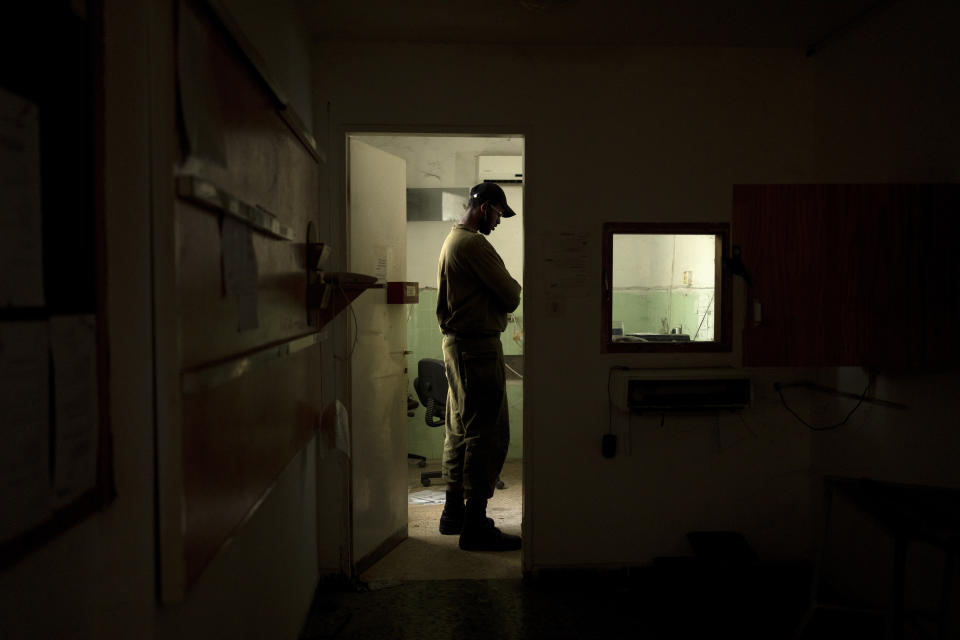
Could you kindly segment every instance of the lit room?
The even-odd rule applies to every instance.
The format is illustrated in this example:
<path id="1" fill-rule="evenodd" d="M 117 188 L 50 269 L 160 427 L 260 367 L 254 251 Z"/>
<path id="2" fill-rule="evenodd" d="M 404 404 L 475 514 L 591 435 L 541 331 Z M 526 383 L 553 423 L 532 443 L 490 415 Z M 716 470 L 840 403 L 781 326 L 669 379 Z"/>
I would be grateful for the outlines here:
<path id="1" fill-rule="evenodd" d="M 441 248 L 450 231 L 465 215 L 470 188 L 479 183 L 493 182 L 502 187 L 510 206 L 517 215 L 505 221 L 487 237 L 513 278 L 523 284 L 523 137 L 422 134 L 353 134 L 349 135 L 351 153 L 364 159 L 351 158 L 351 192 L 356 200 L 364 182 L 365 163 L 381 162 L 373 173 L 377 190 L 383 190 L 390 165 L 402 160 L 405 183 L 405 235 L 382 240 L 406 255 L 404 281 L 416 286 L 417 298 L 403 305 L 403 314 L 390 316 L 390 321 L 404 324 L 408 403 L 407 424 L 408 473 L 403 485 L 409 492 L 406 528 L 407 538 L 395 546 L 381 544 L 360 560 L 357 570 L 362 581 L 379 585 L 411 580 L 516 578 L 521 575 L 520 552 L 467 556 L 457 548 L 457 536 L 441 535 L 438 526 L 445 497 L 445 481 L 441 475 L 447 390 L 442 347 L 443 336 L 437 318 L 437 270 Z M 519 535 L 521 527 L 523 437 L 523 302 L 510 315 L 501 339 L 506 369 L 506 385 L 510 427 L 510 443 L 497 491 L 487 510 L 499 528 Z M 386 206 L 371 211 L 373 225 L 384 226 Z M 357 243 L 371 244 L 371 233 L 358 236 Z M 361 206 L 352 215 L 365 215 Z M 354 379 L 357 385 L 367 384 L 365 380 Z M 353 437 L 364 437 L 356 429 Z"/>

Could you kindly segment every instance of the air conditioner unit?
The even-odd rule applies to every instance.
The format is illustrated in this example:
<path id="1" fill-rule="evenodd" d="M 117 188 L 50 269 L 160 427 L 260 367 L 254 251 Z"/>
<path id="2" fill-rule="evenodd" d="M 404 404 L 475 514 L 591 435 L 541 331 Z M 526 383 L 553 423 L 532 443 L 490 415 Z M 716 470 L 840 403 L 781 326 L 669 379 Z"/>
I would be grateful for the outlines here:
<path id="1" fill-rule="evenodd" d="M 622 411 L 647 412 L 736 410 L 749 407 L 751 399 L 751 379 L 742 371 L 734 369 L 615 369 L 611 374 L 611 401 Z"/>
<path id="2" fill-rule="evenodd" d="M 480 182 L 517 183 L 523 183 L 523 156 L 478 156 L 478 176 Z"/>

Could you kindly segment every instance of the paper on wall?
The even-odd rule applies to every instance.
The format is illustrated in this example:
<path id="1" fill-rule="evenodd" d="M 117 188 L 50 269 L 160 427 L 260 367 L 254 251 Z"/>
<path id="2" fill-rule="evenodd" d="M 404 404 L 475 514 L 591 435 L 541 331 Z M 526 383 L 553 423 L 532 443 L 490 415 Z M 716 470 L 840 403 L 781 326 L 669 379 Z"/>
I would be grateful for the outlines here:
<path id="1" fill-rule="evenodd" d="M 42 249 L 42 224 L 39 123 L 37 105 L 27 100 L 0 88 L 0 306 L 31 307 L 44 307 Z"/>
<path id="2" fill-rule="evenodd" d="M 391 250 L 385 245 L 375 245 L 375 256 L 376 262 L 374 266 L 374 275 L 379 283 L 386 282 L 391 257 Z"/>
<path id="3" fill-rule="evenodd" d="M 39 524 L 52 514 L 54 504 L 50 470 L 49 357 L 48 327 L 46 322 L 0 323 L 0 442 L 0 515 L 0 542 L 5 541 Z"/>
<path id="4" fill-rule="evenodd" d="M 249 226 L 228 215 L 224 215 L 221 236 L 221 248 L 225 294 L 237 300 L 238 310 L 238 332 L 258 328 L 257 286 L 258 276 L 258 266 L 253 244 L 252 231 Z"/>
<path id="5" fill-rule="evenodd" d="M 96 331 L 95 316 L 91 315 L 53 317 L 50 321 L 50 344 L 53 366 L 55 421 L 54 435 L 54 487 L 56 507 L 64 506 L 96 486 L 99 424 L 98 405 Z"/>
<path id="6" fill-rule="evenodd" d="M 590 238 L 589 233 L 579 232 L 549 231 L 544 233 L 543 242 L 545 257 L 544 261 L 546 280 L 546 293 L 549 298 L 574 298 L 588 296 L 591 291 L 588 275 L 590 271 L 588 250 Z"/>
<path id="7" fill-rule="evenodd" d="M 320 457 L 325 458 L 328 452 L 339 451 L 349 458 L 351 454 L 350 447 L 349 419 L 346 408 L 339 400 L 325 408 L 321 421 L 321 444 L 318 449 Z"/>

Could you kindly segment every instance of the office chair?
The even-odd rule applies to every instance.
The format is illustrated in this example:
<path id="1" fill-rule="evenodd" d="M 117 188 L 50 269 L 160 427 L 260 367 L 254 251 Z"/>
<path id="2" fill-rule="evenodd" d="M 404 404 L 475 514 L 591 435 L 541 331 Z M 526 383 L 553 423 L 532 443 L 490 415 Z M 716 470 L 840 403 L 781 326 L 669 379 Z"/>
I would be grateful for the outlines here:
<path id="1" fill-rule="evenodd" d="M 448 386 L 445 374 L 445 368 L 442 359 L 425 358 L 418 361 L 418 376 L 414 381 L 413 385 L 420 402 L 425 408 L 425 423 L 432 428 L 444 426 L 445 422 L 445 406 Z M 443 474 L 439 471 L 423 471 L 421 475 L 421 484 L 426 487 L 431 485 L 431 478 L 441 478 Z M 497 489 L 504 489 L 504 484 L 499 477 L 496 484 Z M 412 454 L 408 454 L 408 458 L 421 458 Z M 423 466 L 418 461 L 418 466 Z"/>
<path id="2" fill-rule="evenodd" d="M 425 422 L 427 426 L 432 428 L 444 426 L 445 422 L 445 405 L 447 394 L 447 384 L 443 360 L 431 358 L 425 358 L 418 361 L 418 376 L 414 381 L 413 385 L 420 402 L 425 408 Z M 432 478 L 440 478 L 443 474 L 439 471 L 423 471 L 421 475 L 421 485 L 430 486 Z"/>
<path id="3" fill-rule="evenodd" d="M 420 405 L 418 401 L 413 399 L 412 395 L 408 393 L 407 398 L 407 417 L 415 417 L 415 409 L 419 407 Z M 426 467 L 426 457 L 424 456 L 412 453 L 408 453 L 408 460 L 410 459 L 417 460 L 417 466 L 421 468 Z"/>

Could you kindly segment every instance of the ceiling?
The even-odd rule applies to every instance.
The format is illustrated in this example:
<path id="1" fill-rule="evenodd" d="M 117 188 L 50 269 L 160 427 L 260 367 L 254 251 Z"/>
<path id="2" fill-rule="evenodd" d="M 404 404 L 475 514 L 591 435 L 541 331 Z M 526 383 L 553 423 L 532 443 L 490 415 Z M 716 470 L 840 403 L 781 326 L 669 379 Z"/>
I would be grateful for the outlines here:
<path id="1" fill-rule="evenodd" d="M 522 156 L 524 151 L 524 141 L 523 137 L 423 135 L 355 134 L 352 137 L 406 160 L 407 188 L 468 188 L 478 181 L 477 166 L 477 157 L 481 155 L 501 155 Z"/>
<path id="2" fill-rule="evenodd" d="M 415 2 L 392 0 L 300 0 L 312 37 L 317 40 L 446 43 L 556 45 L 614 45 L 806 47 L 853 24 L 867 20 L 895 0 L 419 0 Z"/>

